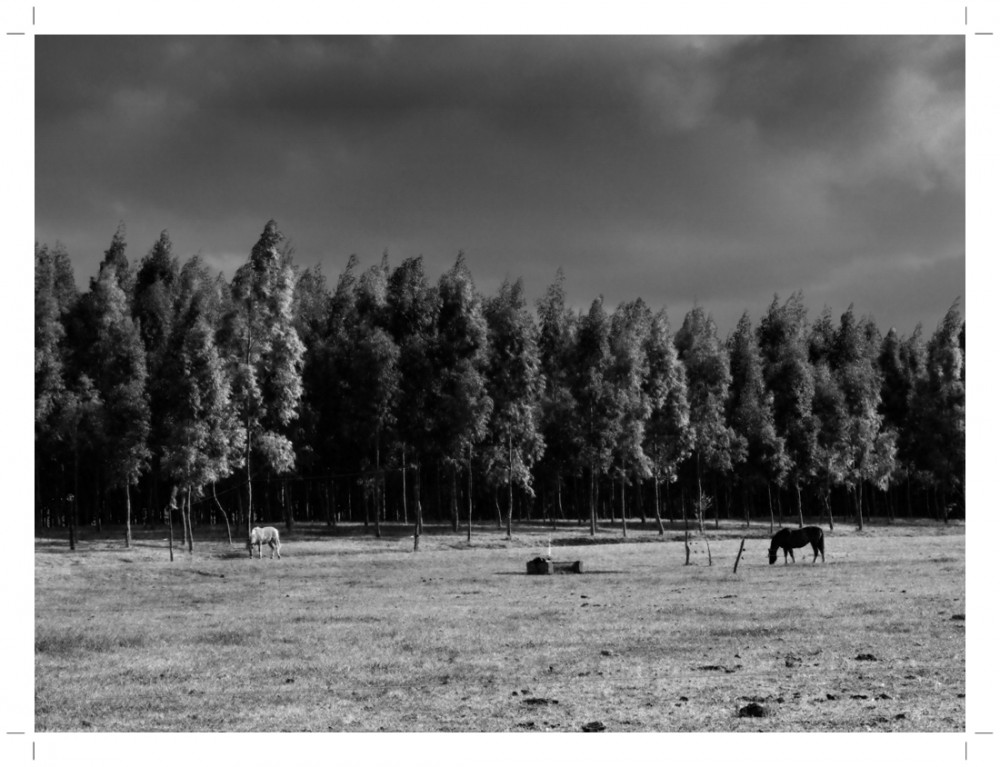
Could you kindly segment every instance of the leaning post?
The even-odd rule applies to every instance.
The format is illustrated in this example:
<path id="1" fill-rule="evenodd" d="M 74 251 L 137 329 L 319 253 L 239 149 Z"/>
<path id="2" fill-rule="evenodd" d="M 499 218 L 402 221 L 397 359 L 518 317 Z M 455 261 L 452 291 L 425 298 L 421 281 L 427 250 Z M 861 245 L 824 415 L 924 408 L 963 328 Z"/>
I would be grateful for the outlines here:
<path id="1" fill-rule="evenodd" d="M 735 561 L 733 571 L 734 575 L 736 572 L 744 549 L 745 541 L 745 537 L 741 539 L 740 548 Z"/>

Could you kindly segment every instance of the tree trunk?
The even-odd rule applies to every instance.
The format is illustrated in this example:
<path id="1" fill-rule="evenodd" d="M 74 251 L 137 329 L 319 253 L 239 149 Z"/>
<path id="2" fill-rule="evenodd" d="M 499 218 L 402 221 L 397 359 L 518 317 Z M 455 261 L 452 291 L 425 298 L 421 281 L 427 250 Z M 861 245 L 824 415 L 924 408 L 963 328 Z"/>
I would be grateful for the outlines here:
<path id="1" fill-rule="evenodd" d="M 720 508 L 721 504 L 720 499 L 720 495 L 718 491 L 718 481 L 717 477 L 713 475 L 714 508 L 715 526 L 716 530 L 720 529 Z"/>
<path id="2" fill-rule="evenodd" d="M 643 502 L 642 481 L 638 473 L 635 474 L 636 493 L 636 509 L 639 515 L 642 528 L 645 528 L 646 521 Z"/>
<path id="3" fill-rule="evenodd" d="M 507 515 L 506 534 L 507 540 L 512 540 L 512 530 L 511 526 L 512 522 L 513 504 L 513 485 L 512 481 L 513 461 L 512 434 L 508 433 L 508 504 Z"/>
<path id="4" fill-rule="evenodd" d="M 802 504 L 801 497 L 801 486 L 799 482 L 796 482 L 796 487 L 797 505 L 799 520 L 799 526 L 800 528 L 804 527 L 804 521 Z"/>
<path id="5" fill-rule="evenodd" d="M 285 517 L 286 531 L 292 533 L 294 522 L 294 506 L 288 493 L 287 480 L 282 478 L 281 491 L 282 505 Z"/>
<path id="6" fill-rule="evenodd" d="M 831 501 L 830 499 L 831 491 L 828 483 L 824 494 L 824 500 L 828 515 L 828 522 L 830 530 L 833 531 L 834 527 L 834 520 Z"/>
<path id="7" fill-rule="evenodd" d="M 176 506 L 177 485 L 172 487 L 169 501 L 166 509 L 168 521 L 168 541 L 170 560 L 172 562 L 174 561 L 173 546 L 173 536 L 172 513 Z"/>
<path id="8" fill-rule="evenodd" d="M 127 480 L 125 484 L 126 504 L 126 519 L 125 540 L 126 548 L 131 548 L 132 537 L 131 534 L 131 509 L 129 484 Z"/>
<path id="9" fill-rule="evenodd" d="M 670 477 L 669 474 L 665 485 L 664 504 L 666 510 L 668 522 L 673 526 L 673 508 L 670 499 L 670 486 L 671 484 Z"/>
<path id="10" fill-rule="evenodd" d="M 377 433 L 376 438 L 376 471 L 374 476 L 375 504 L 375 516 L 374 520 L 375 536 L 377 539 L 381 539 L 381 534 L 380 519 L 382 511 L 381 506 L 381 472 L 380 459 L 379 436 Z"/>
<path id="11" fill-rule="evenodd" d="M 408 510 L 407 503 L 406 480 L 407 469 L 406 458 L 406 449 L 404 445 L 401 450 L 402 456 L 401 470 L 402 474 L 402 492 L 403 520 L 404 524 L 408 524 Z"/>
<path id="12" fill-rule="evenodd" d="M 249 411 L 249 400 L 247 401 L 248 412 L 246 426 L 246 442 L 247 440 L 246 452 L 247 500 L 248 498 L 247 513 L 247 535 L 249 539 L 253 524 L 252 488 L 251 473 L 251 431 Z M 249 340 L 247 354 L 249 363 Z"/>
<path id="13" fill-rule="evenodd" d="M 472 532 L 473 510 L 473 502 L 472 498 L 473 492 L 472 461 L 472 447 L 471 442 L 468 446 L 468 521 L 467 542 L 471 544 Z"/>
<path id="14" fill-rule="evenodd" d="M 659 535 L 663 536 L 665 532 L 660 512 L 659 487 L 659 479 L 655 474 L 653 478 L 654 496 L 654 509 Z"/>
<path id="15" fill-rule="evenodd" d="M 594 464 L 590 464 L 590 535 L 597 535 L 597 500 L 594 476 Z"/>
<path id="16" fill-rule="evenodd" d="M 768 498 L 770 521 L 769 526 L 769 533 L 773 535 L 774 529 L 774 509 L 772 499 L 771 489 L 770 482 L 767 482 L 767 486 Z"/>
<path id="17" fill-rule="evenodd" d="M 186 516 L 188 539 L 188 545 L 189 553 L 193 553 L 193 530 L 191 516 L 192 518 L 191 491 L 190 485 L 187 492 L 187 512 Z"/>
<path id="18" fill-rule="evenodd" d="M 78 516 L 78 511 L 77 500 L 79 497 L 79 450 L 76 438 L 74 438 L 74 492 L 70 499 L 69 524 L 69 539 L 71 551 L 76 551 Z"/>
<path id="19" fill-rule="evenodd" d="M 230 546 L 232 546 L 232 540 L 229 520 L 226 512 L 217 498 L 215 482 L 212 483 L 213 498 L 216 504 L 223 516 L 227 530 L 227 538 Z"/>
<path id="20" fill-rule="evenodd" d="M 857 515 L 857 523 L 859 531 L 864 529 L 862 502 L 860 482 L 858 486 L 853 492 Z"/>
<path id="21" fill-rule="evenodd" d="M 180 544 L 181 549 L 187 546 L 187 525 L 185 511 L 185 501 L 186 495 L 183 490 L 181 490 L 180 499 L 180 508 L 179 506 L 182 537 Z"/>
<path id="22" fill-rule="evenodd" d="M 626 511 L 626 489 L 625 468 L 623 464 L 622 471 L 621 496 L 621 517 L 623 538 L 627 536 Z"/>
<path id="23" fill-rule="evenodd" d="M 457 534 L 459 527 L 458 499 L 457 480 L 457 467 L 452 464 L 451 471 L 451 516 L 453 532 Z"/>
<path id="24" fill-rule="evenodd" d="M 911 492 L 910 475 L 909 470 L 907 470 L 906 475 L 906 489 L 907 511 L 907 517 L 911 519 L 913 515 L 912 506 Z"/>
<path id="25" fill-rule="evenodd" d="M 696 451 L 697 496 L 697 515 L 698 529 L 700 533 L 704 534 L 704 508 L 703 501 L 702 482 L 700 464 L 700 451 Z"/>
<path id="26" fill-rule="evenodd" d="M 422 509 L 420 498 L 420 465 L 418 461 L 416 465 L 415 481 L 414 484 L 415 497 L 414 536 L 414 551 L 419 550 L 419 539 L 422 531 L 421 526 Z"/>

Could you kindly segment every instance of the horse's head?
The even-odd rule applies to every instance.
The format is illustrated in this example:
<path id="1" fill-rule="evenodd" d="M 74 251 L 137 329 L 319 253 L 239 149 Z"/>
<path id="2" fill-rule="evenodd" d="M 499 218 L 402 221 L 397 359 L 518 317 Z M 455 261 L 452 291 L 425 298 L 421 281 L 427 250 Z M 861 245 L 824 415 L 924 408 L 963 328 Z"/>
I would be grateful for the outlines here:
<path id="1" fill-rule="evenodd" d="M 768 560 L 771 565 L 775 564 L 777 557 L 777 548 L 771 548 L 768 552 Z"/>

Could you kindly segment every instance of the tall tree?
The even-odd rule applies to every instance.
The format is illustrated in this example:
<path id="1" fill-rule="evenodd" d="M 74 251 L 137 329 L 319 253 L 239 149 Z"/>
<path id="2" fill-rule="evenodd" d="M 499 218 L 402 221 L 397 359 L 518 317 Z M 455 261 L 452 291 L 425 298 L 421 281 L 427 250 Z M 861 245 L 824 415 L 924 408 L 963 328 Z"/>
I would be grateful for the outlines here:
<path id="1" fill-rule="evenodd" d="M 727 406 L 727 420 L 734 430 L 737 446 L 732 453 L 739 459 L 734 467 L 744 489 L 744 504 L 748 503 L 747 497 L 752 491 L 769 483 L 783 484 L 788 468 L 788 459 L 785 453 L 784 440 L 778 436 L 774 413 L 774 398 L 764 382 L 763 362 L 748 312 L 743 312 L 736 329 L 727 342 L 732 379 Z M 749 522 L 750 510 L 748 506 L 746 513 Z"/>
<path id="2" fill-rule="evenodd" d="M 150 408 L 150 441 L 152 465 L 149 504 L 150 508 L 159 508 L 156 478 L 161 474 L 159 463 L 166 434 L 165 418 L 168 404 L 173 393 L 163 374 L 163 367 L 167 361 L 168 343 L 175 314 L 180 275 L 180 269 L 177 258 L 172 255 L 172 243 L 165 229 L 141 261 L 136 276 L 133 303 L 133 315 L 138 325 L 146 354 Z"/>
<path id="3" fill-rule="evenodd" d="M 243 460 L 243 443 L 245 433 L 232 398 L 232 389 L 228 370 L 215 338 L 216 300 L 213 283 L 197 256 L 184 265 L 177 310 L 168 342 L 169 354 L 161 372 L 172 393 L 165 419 L 166 432 L 162 452 L 163 469 L 181 491 L 189 550 L 193 550 L 190 497 L 201 498 L 205 487 L 229 476 Z"/>
<path id="4" fill-rule="evenodd" d="M 525 301 L 521 279 L 513 283 L 505 280 L 498 293 L 487 300 L 484 312 L 489 336 L 489 358 L 487 374 L 487 392 L 493 404 L 489 425 L 489 443 L 485 451 L 492 484 L 499 484 L 500 478 L 505 476 L 508 493 L 507 518 L 507 539 L 511 538 L 514 485 L 533 497 L 531 469 L 543 451 L 544 447 L 539 429 L 539 405 L 543 386 L 537 343 L 537 331 Z"/>
<path id="5" fill-rule="evenodd" d="M 120 286 L 115 261 L 103 264 L 98 279 L 91 284 L 91 297 L 96 323 L 95 341 L 89 355 L 94 380 L 103 404 L 105 443 L 102 451 L 109 487 L 124 489 L 126 512 L 126 546 L 131 546 L 131 505 L 130 488 L 138 482 L 141 473 L 147 468 L 150 452 L 147 443 L 150 425 L 145 352 L 138 329 L 132 319 L 127 295 Z"/>
<path id="6" fill-rule="evenodd" d="M 622 534 L 627 537 L 625 490 L 631 477 L 638 483 L 652 475 L 650 459 L 645 452 L 645 433 L 651 413 L 651 405 L 645 385 L 649 376 L 649 362 L 645 353 L 647 341 L 651 331 L 652 314 L 641 298 L 618 306 L 611 318 L 610 352 L 612 359 L 610 376 L 617 399 L 618 418 L 620 426 L 615 451 L 618 463 L 618 472 L 621 488 Z"/>
<path id="7" fill-rule="evenodd" d="M 572 386 L 577 409 L 577 419 L 580 435 L 580 463 L 588 471 L 590 524 L 591 535 L 595 535 L 597 528 L 597 477 L 607 472 L 610 467 L 621 426 L 619 417 L 618 400 L 611 377 L 610 322 L 603 305 L 603 297 L 598 297 L 592 304 L 588 313 L 579 320 L 576 341 Z"/>
<path id="8" fill-rule="evenodd" d="M 923 452 L 918 465 L 933 478 L 936 493 L 941 493 L 945 521 L 952 506 L 959 503 L 964 505 L 965 455 L 965 397 L 963 340 L 964 328 L 956 300 L 951 306 L 928 342 L 926 350 L 926 376 L 917 383 L 913 398 L 915 434 Z"/>
<path id="9" fill-rule="evenodd" d="M 453 267 L 441 277 L 438 286 L 440 303 L 434 356 L 437 375 L 438 416 L 436 420 L 437 442 L 441 449 L 444 461 L 451 474 L 451 501 L 453 530 L 458 531 L 457 475 L 464 466 L 468 472 L 468 521 L 467 540 L 471 540 L 472 522 L 472 471 L 473 449 L 485 436 L 493 402 L 488 393 L 485 374 L 487 363 L 487 326 L 480 298 L 476 291 L 471 274 L 460 252 Z"/>
<path id="10" fill-rule="evenodd" d="M 294 271 L 278 248 L 285 239 L 271 219 L 252 249 L 248 262 L 237 271 L 232 284 L 234 311 L 230 314 L 227 336 L 235 359 L 234 392 L 244 427 L 245 443 L 244 463 L 247 477 L 248 507 L 248 530 L 253 525 L 252 470 L 255 465 L 272 474 L 289 471 L 295 463 L 292 443 L 284 431 L 297 413 L 302 393 L 301 373 L 304 350 L 293 323 Z"/>
<path id="11" fill-rule="evenodd" d="M 68 384 L 73 374 L 69 364 L 66 342 L 65 322 L 78 297 L 68 256 L 60 244 L 53 249 L 35 244 L 35 347 L 34 367 L 35 375 L 35 492 L 36 514 L 40 514 L 43 507 L 62 506 L 65 495 L 65 456 L 60 449 L 65 441 L 65 435 L 59 424 L 63 419 L 61 411 L 70 405 Z M 51 489 L 52 483 L 42 481 L 42 475 L 53 471 L 58 478 L 54 497 Z M 48 489 L 43 495 L 43 485 Z"/>
<path id="12" fill-rule="evenodd" d="M 427 284 L 422 257 L 405 259 L 390 275 L 387 294 L 388 322 L 389 333 L 399 348 L 399 363 L 401 383 L 399 412 L 397 422 L 404 477 L 410 461 L 414 463 L 414 550 L 419 549 L 419 537 L 422 531 L 421 466 L 430 456 L 429 447 L 432 443 L 435 414 L 432 410 L 435 375 L 432 353 L 435 343 L 439 302 L 437 291 Z"/>
<path id="13" fill-rule="evenodd" d="M 885 437 L 880 440 L 882 417 L 879 412 L 882 382 L 876 362 L 879 343 L 872 320 L 855 321 L 852 306 L 842 315 L 832 357 L 834 372 L 844 397 L 846 413 L 847 481 L 853 491 L 859 529 L 863 527 L 863 484 L 872 481 L 884 487 L 891 472 L 895 451 L 894 442 Z"/>
<path id="14" fill-rule="evenodd" d="M 693 456 L 697 489 L 699 530 L 704 531 L 704 512 L 706 505 L 704 501 L 702 483 L 703 470 L 708 469 L 719 472 L 728 472 L 732 467 L 732 449 L 735 436 L 725 419 L 725 405 L 731 378 L 728 356 L 717 334 L 715 322 L 701 307 L 695 307 L 687 313 L 675 340 L 679 358 L 684 365 L 687 378 L 687 388 L 692 429 L 694 433 Z"/>
<path id="15" fill-rule="evenodd" d="M 808 359 L 806 311 L 801 292 L 796 292 L 780 307 L 776 295 L 758 326 L 757 333 L 763 359 L 765 382 L 774 397 L 775 424 L 779 436 L 784 440 L 787 453 L 790 460 L 788 478 L 795 491 L 800 526 L 804 524 L 801 497 L 802 486 L 812 478 L 818 426 L 812 412 L 814 392 L 813 368 Z"/>
<path id="16" fill-rule="evenodd" d="M 541 400 L 540 428 L 546 448 L 540 463 L 542 470 L 552 477 L 556 496 L 555 507 L 560 516 L 564 515 L 562 500 L 563 476 L 573 468 L 573 459 L 579 449 L 579 442 L 572 389 L 572 361 L 575 329 L 574 316 L 566 306 L 563 271 L 560 267 L 553 283 L 548 287 L 544 296 L 538 303 L 539 334 L 538 339 L 540 366 L 544 384 Z"/>
<path id="17" fill-rule="evenodd" d="M 832 488 L 846 485 L 851 459 L 848 427 L 849 417 L 843 391 L 837 379 L 832 372 L 827 359 L 818 359 L 814 369 L 814 391 L 812 411 L 817 424 L 817 439 L 814 454 L 814 475 L 817 481 L 819 495 L 827 514 L 830 530 L 834 527 L 831 499 Z"/>
<path id="18" fill-rule="evenodd" d="M 693 447 L 694 434 L 691 427 L 685 371 L 677 356 L 666 312 L 662 310 L 652 317 L 646 348 L 648 376 L 644 386 L 650 405 L 650 414 L 646 436 L 654 481 L 655 511 L 660 534 L 664 533 L 660 511 L 659 488 L 661 478 L 667 482 L 667 486 L 676 481 L 680 465 L 688 458 Z"/>
<path id="19" fill-rule="evenodd" d="M 399 348 L 382 325 L 387 315 L 387 295 L 388 263 L 384 261 L 364 272 L 359 282 L 357 293 L 357 322 L 352 326 L 350 351 L 348 359 L 349 372 L 346 382 L 349 388 L 348 400 L 351 409 L 350 424 L 361 443 L 358 447 L 360 455 L 364 456 L 360 466 L 366 473 L 365 488 L 372 498 L 375 511 L 375 535 L 381 537 L 380 521 L 384 514 L 385 499 L 384 464 L 384 448 L 391 444 L 391 429 L 395 423 L 400 389 Z"/>

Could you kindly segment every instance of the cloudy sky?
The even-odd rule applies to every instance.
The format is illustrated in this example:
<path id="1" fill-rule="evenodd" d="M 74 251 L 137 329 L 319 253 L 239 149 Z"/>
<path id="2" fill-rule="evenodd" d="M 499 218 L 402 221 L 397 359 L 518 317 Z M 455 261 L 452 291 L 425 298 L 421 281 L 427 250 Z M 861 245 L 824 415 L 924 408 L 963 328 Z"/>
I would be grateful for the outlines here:
<path id="1" fill-rule="evenodd" d="M 480 290 L 493 293 L 505 277 L 523 277 L 529 298 L 538 298 L 562 266 L 571 303 L 583 309 L 600 293 L 610 306 L 640 296 L 654 307 L 666 306 L 675 326 L 696 302 L 714 315 L 724 335 L 745 309 L 757 320 L 776 292 L 782 299 L 801 288 L 814 317 L 826 304 L 838 315 L 849 306 L 907 334 L 920 321 L 929 332 L 965 289 L 965 38 L 961 36 L 653 37 L 162 37 L 36 36 L 36 240 L 65 245 L 85 286 L 121 220 L 126 224 L 129 258 L 138 261 L 166 228 L 181 259 L 198 252 L 228 276 L 244 262 L 268 218 L 275 218 L 304 267 L 320 263 L 332 284 L 353 252 L 366 267 L 388 250 L 392 263 L 421 254 L 434 281 L 463 250 Z"/>

